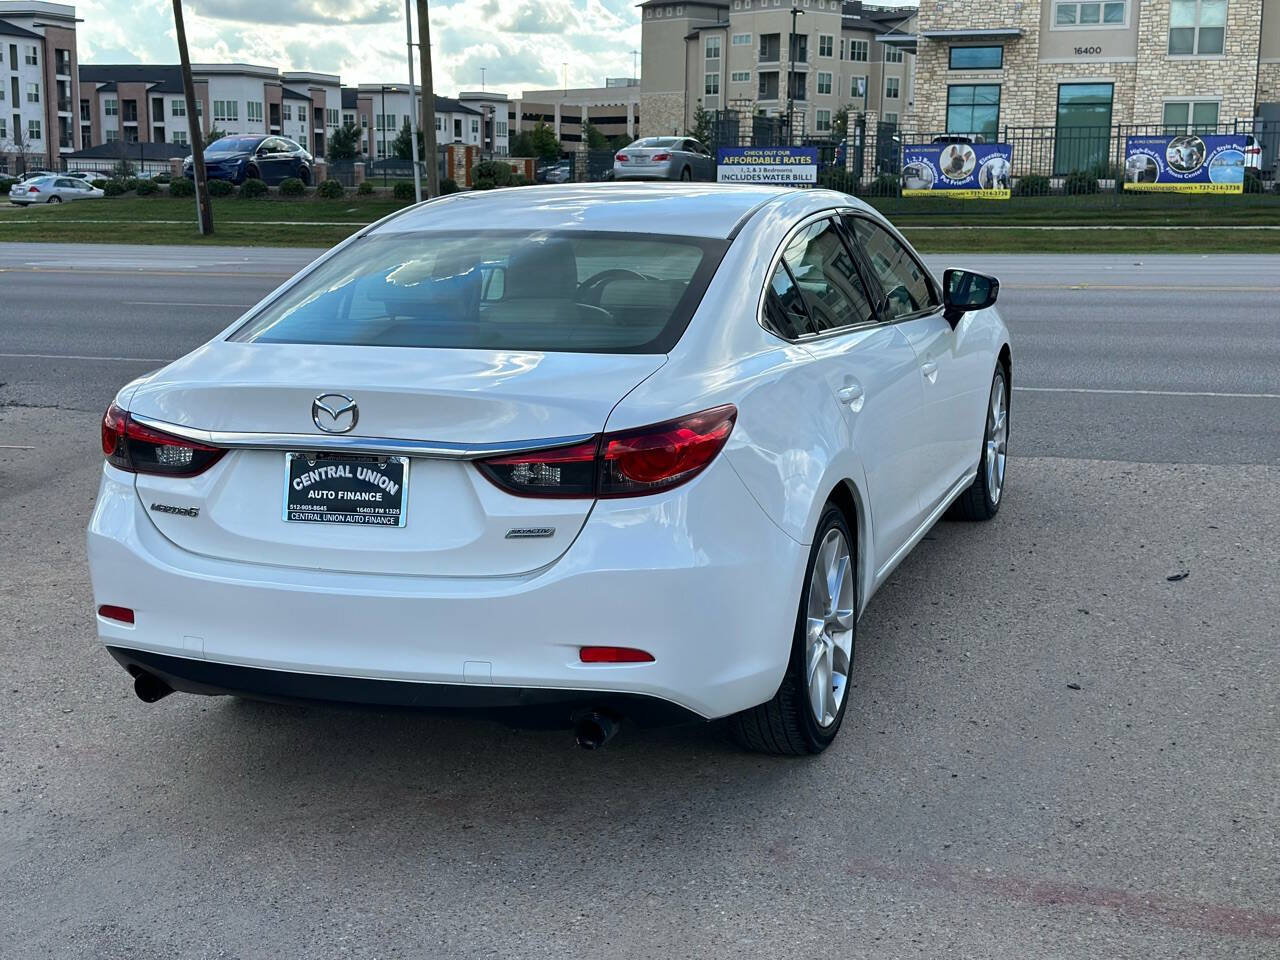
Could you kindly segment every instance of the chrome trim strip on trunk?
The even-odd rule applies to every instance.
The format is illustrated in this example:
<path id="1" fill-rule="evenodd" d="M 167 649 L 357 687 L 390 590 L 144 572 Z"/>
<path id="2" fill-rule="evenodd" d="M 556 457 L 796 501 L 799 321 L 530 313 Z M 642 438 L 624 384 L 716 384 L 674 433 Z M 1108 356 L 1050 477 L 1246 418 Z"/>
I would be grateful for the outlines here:
<path id="1" fill-rule="evenodd" d="M 494 443 L 465 444 L 404 439 L 322 434 L 263 433 L 227 431 L 208 431 L 130 413 L 131 418 L 142 425 L 180 438 L 216 447 L 295 451 L 323 450 L 374 455 L 385 454 L 440 459 L 468 460 L 497 455 L 524 453 L 577 444 L 591 440 L 597 434 L 588 434 Z"/>

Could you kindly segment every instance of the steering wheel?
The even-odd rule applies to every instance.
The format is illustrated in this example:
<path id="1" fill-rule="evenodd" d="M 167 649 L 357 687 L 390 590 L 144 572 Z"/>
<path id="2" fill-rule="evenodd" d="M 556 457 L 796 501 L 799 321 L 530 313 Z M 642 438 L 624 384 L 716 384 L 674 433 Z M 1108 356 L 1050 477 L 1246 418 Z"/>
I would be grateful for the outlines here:
<path id="1" fill-rule="evenodd" d="M 620 279 L 629 278 L 645 281 L 651 279 L 637 271 L 625 268 L 610 268 L 596 274 L 579 284 L 577 292 L 580 302 L 591 304 L 598 303 L 602 287 L 606 284 Z"/>

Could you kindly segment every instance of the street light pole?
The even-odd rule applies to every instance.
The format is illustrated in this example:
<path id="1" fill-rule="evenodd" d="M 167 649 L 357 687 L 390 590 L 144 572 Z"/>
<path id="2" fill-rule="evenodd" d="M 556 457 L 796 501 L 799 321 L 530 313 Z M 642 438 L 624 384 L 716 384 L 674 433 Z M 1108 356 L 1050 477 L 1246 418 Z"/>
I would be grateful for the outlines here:
<path id="1" fill-rule="evenodd" d="M 796 55 L 796 20 L 799 15 L 803 15 L 803 11 L 798 8 L 793 0 L 793 4 L 791 8 L 791 28 L 789 41 L 787 86 L 788 84 L 786 146 L 792 145 L 793 133 L 793 116 L 795 85 L 795 72 L 794 67 Z"/>

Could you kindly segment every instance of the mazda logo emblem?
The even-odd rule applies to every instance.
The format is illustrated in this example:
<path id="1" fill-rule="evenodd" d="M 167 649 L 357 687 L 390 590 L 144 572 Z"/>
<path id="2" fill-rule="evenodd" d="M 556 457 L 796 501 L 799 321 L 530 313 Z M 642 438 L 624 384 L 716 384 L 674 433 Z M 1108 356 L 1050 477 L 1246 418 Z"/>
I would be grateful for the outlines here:
<path id="1" fill-rule="evenodd" d="M 351 397 L 337 393 L 328 393 L 316 397 L 312 404 L 311 413 L 315 426 L 323 432 L 336 434 L 349 432 L 355 428 L 359 416 L 358 405 Z"/>

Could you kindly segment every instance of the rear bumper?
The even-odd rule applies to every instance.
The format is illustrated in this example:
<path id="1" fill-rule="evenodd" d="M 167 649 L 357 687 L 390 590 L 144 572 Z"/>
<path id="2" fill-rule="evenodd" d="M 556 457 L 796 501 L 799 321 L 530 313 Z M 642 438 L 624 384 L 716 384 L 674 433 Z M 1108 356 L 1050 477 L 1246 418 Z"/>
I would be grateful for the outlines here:
<path id="1" fill-rule="evenodd" d="M 777 691 L 790 651 L 807 548 L 782 533 L 752 499 L 725 457 L 694 481 L 662 496 L 598 502 L 578 537 L 556 563 L 517 577 L 429 577 L 341 573 L 212 559 L 179 548 L 160 533 L 142 508 L 129 475 L 106 467 L 87 538 L 95 604 L 127 606 L 136 612 L 133 626 L 97 617 L 99 636 L 121 662 L 154 654 L 189 663 L 168 664 L 181 689 L 222 686 L 200 672 L 222 667 L 253 668 L 257 672 L 217 676 L 253 695 L 365 701 L 360 685 L 326 684 L 327 680 L 394 681 L 412 705 L 427 694 L 408 691 L 405 685 L 459 686 L 508 706 L 534 690 L 601 703 L 601 695 L 631 695 L 660 700 L 705 719 L 723 716 L 765 701 Z M 582 664 L 578 647 L 597 644 L 636 647 L 654 654 L 654 663 Z"/>
<path id="2" fill-rule="evenodd" d="M 661 166 L 655 165 L 647 167 L 622 166 L 615 164 L 614 169 L 614 180 L 655 180 L 664 181 L 673 179 L 673 174 L 671 166 Z"/>

